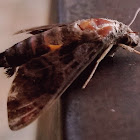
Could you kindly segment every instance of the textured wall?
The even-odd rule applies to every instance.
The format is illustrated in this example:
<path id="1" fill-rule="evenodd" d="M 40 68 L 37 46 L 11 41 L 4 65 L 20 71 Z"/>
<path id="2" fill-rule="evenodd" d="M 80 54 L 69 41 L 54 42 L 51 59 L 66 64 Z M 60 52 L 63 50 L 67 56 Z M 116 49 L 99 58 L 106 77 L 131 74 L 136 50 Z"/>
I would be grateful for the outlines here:
<path id="1" fill-rule="evenodd" d="M 39 26 L 46 24 L 51 21 L 50 20 L 50 2 L 51 0 L 23 0 L 8 0 L 4 1 L 0 1 L 0 51 L 4 51 L 6 49 L 10 47 L 14 44 L 27 37 L 25 34 L 19 35 L 12 36 L 14 35 L 12 34 L 19 30 L 32 27 Z M 36 139 L 36 135 L 40 135 L 37 131 L 39 128 L 37 122 L 40 123 L 40 121 L 36 121 L 29 126 L 24 129 L 14 132 L 10 130 L 8 126 L 7 113 L 7 98 L 11 83 L 13 79 L 13 78 L 8 79 L 4 74 L 4 70 L 0 68 L 0 140 L 34 140 Z M 42 136 L 39 140 L 43 139 L 43 137 Z"/>
<path id="2" fill-rule="evenodd" d="M 80 76 L 63 96 L 63 104 L 64 128 L 64 132 L 65 140 L 86 140 L 84 139 L 93 140 L 133 140 L 131 139 L 140 140 L 140 118 L 139 120 L 140 112 L 140 71 L 140 56 L 128 52 L 124 50 L 120 49 L 116 54 L 113 59 L 105 59 L 100 65 L 92 79 L 86 88 L 87 89 L 82 90 L 81 87 L 83 82 L 92 69 L 92 64 L 88 67 L 84 73 Z M 60 14 L 60 22 L 70 22 L 78 19 L 94 17 L 104 17 L 118 20 L 124 23 L 129 24 L 129 23 L 133 17 L 135 12 L 140 5 L 140 1 L 138 0 L 85 0 L 60 0 L 59 8 Z M 139 25 L 140 21 L 140 13 L 135 22 L 132 26 L 132 30 L 140 32 L 140 27 Z"/>

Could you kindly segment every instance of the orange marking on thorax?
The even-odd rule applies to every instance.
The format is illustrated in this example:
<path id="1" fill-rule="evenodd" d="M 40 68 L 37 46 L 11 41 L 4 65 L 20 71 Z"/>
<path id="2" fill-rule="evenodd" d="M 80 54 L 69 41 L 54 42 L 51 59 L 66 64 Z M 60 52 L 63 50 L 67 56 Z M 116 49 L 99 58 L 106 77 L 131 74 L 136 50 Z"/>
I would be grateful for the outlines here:
<path id="1" fill-rule="evenodd" d="M 109 33 L 113 30 L 112 26 L 107 26 L 105 27 L 104 27 L 98 30 L 97 32 L 100 36 L 105 37 L 108 35 L 109 35 Z"/>
<path id="2" fill-rule="evenodd" d="M 82 21 L 79 26 L 82 30 L 87 30 L 85 29 L 90 30 L 94 30 L 95 29 L 91 24 L 91 20 L 84 20 L 86 21 Z"/>
<path id="3" fill-rule="evenodd" d="M 61 48 L 62 45 L 53 45 L 51 44 L 47 46 L 52 50 L 50 51 L 54 51 L 60 48 Z"/>
<path id="4" fill-rule="evenodd" d="M 103 19 L 93 19 L 93 20 L 97 26 L 105 24 L 109 24 L 113 22 Z"/>

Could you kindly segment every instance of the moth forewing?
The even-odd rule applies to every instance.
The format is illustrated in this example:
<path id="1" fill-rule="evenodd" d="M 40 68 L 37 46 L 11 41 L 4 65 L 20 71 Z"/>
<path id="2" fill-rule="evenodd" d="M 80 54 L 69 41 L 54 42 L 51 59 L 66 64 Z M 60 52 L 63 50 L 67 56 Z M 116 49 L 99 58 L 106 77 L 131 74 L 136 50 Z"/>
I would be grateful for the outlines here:
<path id="1" fill-rule="evenodd" d="M 96 58 L 100 56 L 104 50 L 104 46 L 100 43 L 84 43 L 80 44 L 75 44 L 75 46 L 65 46 L 54 52 L 41 56 L 38 58 L 33 59 L 27 63 L 22 66 L 20 66 L 15 79 L 13 82 L 11 89 L 11 93 L 9 94 L 8 101 L 8 111 L 9 125 L 12 130 L 16 130 L 21 128 L 27 125 L 37 118 L 41 111 L 45 106 L 48 108 L 68 87 L 76 78 L 87 66 L 91 62 Z M 68 50 L 71 49 L 71 51 Z"/>

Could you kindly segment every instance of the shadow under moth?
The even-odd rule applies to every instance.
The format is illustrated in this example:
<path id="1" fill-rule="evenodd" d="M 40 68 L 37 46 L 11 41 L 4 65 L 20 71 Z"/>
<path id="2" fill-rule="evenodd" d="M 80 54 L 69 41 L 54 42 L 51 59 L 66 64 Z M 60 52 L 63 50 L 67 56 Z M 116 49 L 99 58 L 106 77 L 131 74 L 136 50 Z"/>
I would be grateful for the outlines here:
<path id="1" fill-rule="evenodd" d="M 58 24 L 50 25 L 28 29 L 19 31 L 15 34 L 26 32 L 32 34 L 32 36 L 16 44 L 10 48 L 5 50 L 4 52 L 0 53 L 0 67 L 5 67 L 7 76 L 10 77 L 16 72 L 15 78 L 13 81 L 9 94 L 7 103 L 8 115 L 9 127 L 13 130 L 17 130 L 24 127 L 30 123 L 37 118 L 45 106 L 48 108 L 57 100 L 79 75 L 92 61 L 95 61 L 95 65 L 92 72 L 87 80 L 83 86 L 85 88 L 95 72 L 100 62 L 107 56 L 112 56 L 119 47 L 122 47 L 131 52 L 140 53 L 133 48 L 139 45 L 139 37 L 136 32 L 133 32 L 130 28 L 130 26 L 134 21 L 140 9 L 138 9 L 131 23 L 127 25 L 117 21 L 103 18 L 79 20 L 69 24 Z"/>

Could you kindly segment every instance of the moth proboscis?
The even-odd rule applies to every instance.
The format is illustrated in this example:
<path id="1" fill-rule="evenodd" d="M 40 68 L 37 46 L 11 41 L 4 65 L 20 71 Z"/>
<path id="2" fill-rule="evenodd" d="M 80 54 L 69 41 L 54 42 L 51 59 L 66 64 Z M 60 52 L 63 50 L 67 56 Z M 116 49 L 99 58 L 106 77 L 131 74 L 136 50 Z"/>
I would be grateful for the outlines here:
<path id="1" fill-rule="evenodd" d="M 8 111 L 8 117 L 9 125 L 12 130 L 17 130 L 24 127 L 30 123 L 37 118 L 42 110 L 46 105 L 47 108 L 53 104 L 71 84 L 86 67 L 93 61 L 95 61 L 95 65 L 91 74 L 83 86 L 85 88 L 95 72 L 98 66 L 102 59 L 106 56 L 112 56 L 119 47 L 122 47 L 131 52 L 140 53 L 133 48 L 139 45 L 139 36 L 129 28 L 134 21 L 140 9 L 139 7 L 132 21 L 128 26 L 120 22 L 113 20 L 102 18 L 95 18 L 79 20 L 69 24 L 58 24 L 50 25 L 28 29 L 19 31 L 15 34 L 26 32 L 32 34 L 32 36 L 16 44 L 10 48 L 5 50 L 4 52 L 0 53 L 0 67 L 4 67 L 7 71 L 6 72 L 7 76 L 10 77 L 14 74 L 16 69 L 17 69 L 16 75 L 14 79 L 9 93 L 7 105 Z"/>

